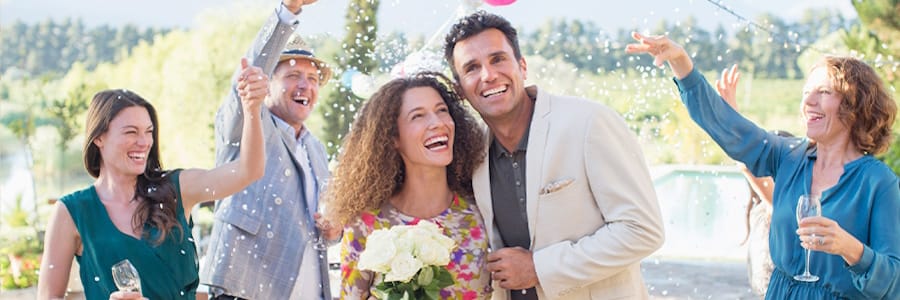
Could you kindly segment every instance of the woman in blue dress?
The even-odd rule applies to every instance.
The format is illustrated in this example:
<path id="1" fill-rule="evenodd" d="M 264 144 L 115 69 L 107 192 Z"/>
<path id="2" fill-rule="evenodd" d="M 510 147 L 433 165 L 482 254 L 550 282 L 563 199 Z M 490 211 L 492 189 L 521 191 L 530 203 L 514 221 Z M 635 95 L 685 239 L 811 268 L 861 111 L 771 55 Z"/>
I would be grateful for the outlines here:
<path id="1" fill-rule="evenodd" d="M 634 32 L 633 37 L 640 42 L 626 46 L 627 53 L 649 53 L 658 67 L 668 62 L 676 78 L 681 97 L 691 116 L 729 156 L 744 163 L 755 176 L 772 176 L 775 181 L 771 229 L 769 237 L 771 254 L 775 266 L 766 295 L 766 299 L 900 299 L 900 218 L 900 183 L 892 170 L 873 156 L 885 152 L 890 144 L 897 106 L 874 70 L 857 58 L 826 56 L 814 65 L 807 77 L 800 106 L 806 125 L 806 138 L 783 138 L 767 132 L 741 116 L 724 101 L 697 70 L 684 48 L 663 36 L 644 36 Z M 804 218 L 798 223 L 795 212 L 797 200 L 802 194 L 821 198 L 822 216 Z M 801 282 L 792 277 L 805 271 L 806 249 L 811 249 L 810 270 L 821 279 L 814 282 Z"/>
<path id="2" fill-rule="evenodd" d="M 64 299 L 73 257 L 79 262 L 81 279 L 87 299 L 193 299 L 199 282 L 196 247 L 191 234 L 190 210 L 195 204 L 220 198 L 237 192 L 263 175 L 265 156 L 260 116 L 261 106 L 267 92 L 267 79 L 260 68 L 247 66 L 245 60 L 237 88 L 240 94 L 244 112 L 243 142 L 240 146 L 243 157 L 214 169 L 163 170 L 159 159 L 158 126 L 155 110 L 151 104 L 133 92 L 125 90 L 108 90 L 97 93 L 92 100 L 88 111 L 83 155 L 86 171 L 97 180 L 89 187 L 62 197 L 48 223 L 38 285 L 38 299 Z M 111 265 L 126 259 L 132 263 L 140 276 L 140 291 L 119 291 L 112 279 Z"/>

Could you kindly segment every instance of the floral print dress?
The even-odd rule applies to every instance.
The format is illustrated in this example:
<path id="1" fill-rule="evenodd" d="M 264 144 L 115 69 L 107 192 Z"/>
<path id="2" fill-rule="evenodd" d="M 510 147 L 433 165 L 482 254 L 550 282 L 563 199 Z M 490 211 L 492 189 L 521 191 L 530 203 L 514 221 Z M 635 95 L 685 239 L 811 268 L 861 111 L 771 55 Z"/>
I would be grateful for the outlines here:
<path id="1" fill-rule="evenodd" d="M 443 289 L 440 293 L 442 299 L 482 299 L 489 298 L 491 291 L 490 273 L 486 271 L 488 248 L 484 223 L 479 211 L 475 204 L 457 196 L 455 196 L 449 208 L 434 218 L 426 219 L 441 227 L 446 235 L 456 242 L 457 247 L 451 254 L 451 259 L 447 267 L 454 280 L 454 284 Z M 395 225 L 415 225 L 422 219 L 404 215 L 387 201 L 382 207 L 376 210 L 362 213 L 356 221 L 345 228 L 341 250 L 341 273 L 342 279 L 340 299 L 367 299 L 371 295 L 370 291 L 376 286 L 374 272 L 357 269 L 358 258 L 365 248 L 367 236 L 375 230 L 389 228 Z"/>

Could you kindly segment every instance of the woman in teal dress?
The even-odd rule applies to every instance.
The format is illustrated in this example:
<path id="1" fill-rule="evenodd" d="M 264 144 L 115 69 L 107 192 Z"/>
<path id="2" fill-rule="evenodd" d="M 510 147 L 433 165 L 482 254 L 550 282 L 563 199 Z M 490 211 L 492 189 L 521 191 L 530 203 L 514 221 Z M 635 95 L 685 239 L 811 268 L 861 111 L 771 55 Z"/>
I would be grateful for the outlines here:
<path id="1" fill-rule="evenodd" d="M 814 65 L 809 74 L 802 94 L 801 111 L 807 126 L 805 138 L 783 138 L 761 129 L 729 107 L 695 68 L 690 58 L 682 47 L 663 36 L 649 37 L 635 33 L 633 37 L 641 43 L 627 45 L 628 53 L 650 53 L 658 66 L 668 62 L 674 74 L 682 99 L 695 122 L 709 134 L 729 156 L 744 163 L 755 176 L 772 176 L 775 181 L 772 218 L 769 239 L 772 258 L 775 265 L 766 294 L 766 299 L 900 299 L 900 219 L 900 182 L 892 170 L 873 156 L 885 152 L 890 144 L 897 106 L 872 68 L 856 58 L 827 56 Z M 797 200 L 802 194 L 821 198 L 821 217 L 806 217 L 798 223 L 796 215 Z M 810 271 L 821 279 L 814 282 L 797 281 L 792 276 L 803 273 L 806 261 L 805 249 L 810 249 Z"/>
<path id="2" fill-rule="evenodd" d="M 485 139 L 474 118 L 464 107 L 460 98 L 452 89 L 448 79 L 438 73 L 423 73 L 390 81 L 383 86 L 365 103 L 344 142 L 342 154 L 326 195 L 329 204 L 326 218 L 345 224 L 341 253 L 341 299 L 369 299 L 378 282 L 374 272 L 358 269 L 359 256 L 366 246 L 367 237 L 375 230 L 389 228 L 395 225 L 416 224 L 422 219 L 438 224 L 447 236 L 454 240 L 457 246 L 452 252 L 447 269 L 454 279 L 454 284 L 440 291 L 440 299 L 483 299 L 491 294 L 490 273 L 486 271 L 488 247 L 484 223 L 472 197 L 471 174 L 483 158 Z"/>
<path id="3" fill-rule="evenodd" d="M 267 79 L 260 69 L 244 65 L 243 76 L 238 85 L 243 105 L 245 122 L 241 150 L 246 156 L 211 170 L 193 169 L 166 171 L 159 160 L 158 127 L 156 112 L 152 105 L 133 92 L 125 90 L 108 90 L 97 93 L 92 100 L 88 111 L 83 155 L 86 171 L 97 180 L 90 187 L 62 197 L 48 224 L 38 286 L 38 299 L 64 298 L 73 256 L 78 261 L 86 299 L 138 299 L 144 297 L 151 299 L 195 299 L 195 292 L 199 281 L 196 248 L 191 232 L 190 210 L 195 204 L 216 199 L 237 192 L 263 175 L 265 157 L 259 110 L 267 91 Z M 140 276 L 140 292 L 118 291 L 111 274 L 112 265 L 125 259 L 132 263 Z"/>

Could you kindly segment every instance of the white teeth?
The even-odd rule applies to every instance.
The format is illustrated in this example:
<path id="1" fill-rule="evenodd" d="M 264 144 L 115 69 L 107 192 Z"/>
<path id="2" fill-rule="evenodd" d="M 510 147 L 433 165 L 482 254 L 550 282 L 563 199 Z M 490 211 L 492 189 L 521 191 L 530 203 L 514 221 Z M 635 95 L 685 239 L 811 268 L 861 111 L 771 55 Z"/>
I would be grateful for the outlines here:
<path id="1" fill-rule="evenodd" d="M 488 97 L 493 95 L 496 94 L 504 92 L 508 89 L 507 88 L 506 86 L 502 86 L 500 87 L 491 89 L 483 92 L 482 95 L 484 97 Z"/>
<path id="2" fill-rule="evenodd" d="M 299 98 L 295 98 L 294 101 L 300 104 L 305 106 L 309 104 L 309 99 L 305 97 L 297 97 Z"/>
<path id="3" fill-rule="evenodd" d="M 440 143 L 445 143 L 450 139 L 446 136 L 436 136 L 438 137 L 434 137 L 427 139 L 424 145 L 426 148 L 430 148 L 434 146 L 438 146 L 435 144 Z"/>
<path id="4" fill-rule="evenodd" d="M 128 154 L 129 158 L 134 159 L 143 159 L 147 156 L 146 155 L 142 153 L 137 153 L 139 154 Z"/>

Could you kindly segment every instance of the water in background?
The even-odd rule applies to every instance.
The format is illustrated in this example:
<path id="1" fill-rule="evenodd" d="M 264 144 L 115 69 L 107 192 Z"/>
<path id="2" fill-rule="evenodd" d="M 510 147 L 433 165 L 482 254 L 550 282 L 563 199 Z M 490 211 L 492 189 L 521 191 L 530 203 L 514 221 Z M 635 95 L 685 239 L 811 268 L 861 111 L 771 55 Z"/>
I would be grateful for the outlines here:
<path id="1" fill-rule="evenodd" d="M 746 211 L 750 190 L 745 178 L 736 166 L 719 166 L 686 165 L 682 166 L 662 166 L 654 168 L 654 184 L 661 208 L 666 234 L 666 240 L 662 248 L 653 255 L 666 258 L 716 260 L 746 260 L 746 248 L 741 244 L 746 234 Z"/>

